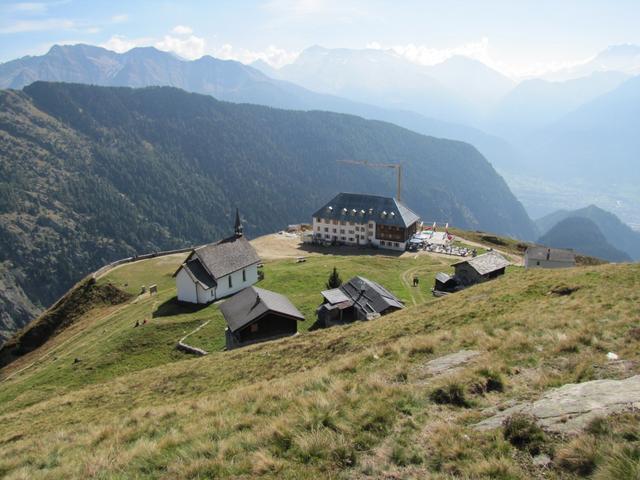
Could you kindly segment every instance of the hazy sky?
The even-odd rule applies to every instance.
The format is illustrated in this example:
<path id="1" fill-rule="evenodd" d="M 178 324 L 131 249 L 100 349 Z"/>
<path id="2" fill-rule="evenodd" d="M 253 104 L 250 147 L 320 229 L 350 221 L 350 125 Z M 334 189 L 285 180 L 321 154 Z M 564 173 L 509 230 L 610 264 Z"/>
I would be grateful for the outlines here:
<path id="1" fill-rule="evenodd" d="M 193 59 L 205 54 L 247 62 L 261 58 L 276 66 L 289 62 L 303 49 L 312 45 L 354 48 L 392 48 L 415 62 L 434 63 L 456 53 L 469 55 L 505 72 L 516 75 L 555 68 L 588 58 L 610 45 L 629 43 L 640 44 L 640 0 L 469 0 L 415 1 L 341 0 L 185 1 L 57 0 L 38 2 L 17 2 L 0 0 L 0 61 L 4 62 L 27 54 L 43 54 L 54 43 L 90 43 L 121 51 L 140 45 L 152 45 Z"/>

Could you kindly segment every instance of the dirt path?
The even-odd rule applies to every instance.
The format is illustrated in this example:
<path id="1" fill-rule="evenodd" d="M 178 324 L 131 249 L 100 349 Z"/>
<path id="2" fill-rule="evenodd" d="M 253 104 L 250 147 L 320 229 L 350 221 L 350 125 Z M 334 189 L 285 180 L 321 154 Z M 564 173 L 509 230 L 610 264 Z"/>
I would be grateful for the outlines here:
<path id="1" fill-rule="evenodd" d="M 281 233 L 275 233 L 262 236 L 255 239 L 250 242 L 255 249 L 262 260 L 271 260 L 287 258 L 293 258 L 301 256 L 309 256 L 315 254 L 301 249 L 302 243 L 300 236 L 295 234 Z"/>
<path id="2" fill-rule="evenodd" d="M 400 278 L 403 283 L 407 288 L 413 304 L 414 306 L 425 301 L 423 293 L 419 287 L 413 287 L 413 277 L 416 272 L 424 267 L 421 266 L 410 268 L 404 271 L 400 274 Z M 416 297 L 418 297 L 420 301 L 416 301 Z"/>
<path id="3" fill-rule="evenodd" d="M 501 254 L 511 260 L 514 265 L 524 266 L 524 258 L 523 256 L 501 250 L 501 249 L 477 242 L 469 240 L 463 237 L 455 236 L 454 239 L 462 242 L 468 245 L 485 249 L 491 248 L 495 251 Z"/>

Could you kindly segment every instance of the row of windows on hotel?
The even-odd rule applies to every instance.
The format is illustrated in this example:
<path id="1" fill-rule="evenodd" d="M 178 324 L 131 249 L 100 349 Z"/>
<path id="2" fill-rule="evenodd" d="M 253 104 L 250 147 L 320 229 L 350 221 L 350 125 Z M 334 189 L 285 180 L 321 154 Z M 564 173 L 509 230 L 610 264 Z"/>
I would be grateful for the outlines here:
<path id="1" fill-rule="evenodd" d="M 353 225 L 354 226 L 359 225 L 359 223 L 355 222 L 332 220 L 320 218 L 318 218 L 317 221 L 319 223 L 333 224 L 334 225 L 349 226 Z M 373 223 L 369 223 L 369 228 L 373 228 Z"/>
<path id="2" fill-rule="evenodd" d="M 366 236 L 363 235 L 361 236 L 356 233 L 355 238 L 349 236 L 348 241 L 346 236 L 339 236 L 339 240 L 344 241 L 354 242 L 354 241 L 359 239 L 366 240 Z M 390 246 L 399 247 L 399 242 L 394 242 L 388 241 L 386 242 L 382 240 L 380 243 L 383 246 Z M 331 235 L 325 233 L 324 238 L 328 240 L 335 239 L 333 240 L 338 240 L 338 238 L 336 235 Z M 344 233 L 343 229 L 340 233 Z M 335 233 L 335 228 L 334 231 Z"/>
<path id="3" fill-rule="evenodd" d="M 318 218 L 317 221 L 319 223 L 323 223 L 335 225 L 346 226 L 355 226 L 355 230 L 358 231 L 358 223 L 354 222 L 353 223 L 346 221 L 348 222 Z M 401 230 L 401 227 L 392 226 L 388 226 L 387 229 L 390 230 Z M 374 229 L 374 224 L 369 222 L 368 226 L 370 229 Z M 321 226 L 317 226 L 317 231 L 321 231 Z M 360 231 L 365 231 L 365 227 L 360 227 Z M 324 231 L 327 232 L 328 231 L 327 227 L 324 227 Z M 334 233 L 336 232 L 336 229 L 333 229 Z M 342 230 L 339 232 L 344 233 L 344 231 Z M 353 233 L 353 231 L 349 231 L 349 233 Z"/>

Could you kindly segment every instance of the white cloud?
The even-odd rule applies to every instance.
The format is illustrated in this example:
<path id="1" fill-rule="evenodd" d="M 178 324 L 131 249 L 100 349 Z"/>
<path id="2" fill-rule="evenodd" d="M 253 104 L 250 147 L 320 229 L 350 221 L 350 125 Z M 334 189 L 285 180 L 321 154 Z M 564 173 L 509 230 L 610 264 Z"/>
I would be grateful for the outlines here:
<path id="1" fill-rule="evenodd" d="M 104 48 L 122 53 L 136 47 L 145 46 L 153 46 L 158 49 L 175 53 L 181 57 L 191 60 L 199 58 L 206 54 L 225 60 L 235 60 L 247 64 L 259 59 L 264 61 L 273 67 L 278 68 L 294 61 L 300 52 L 291 51 L 271 45 L 261 50 L 253 50 L 234 46 L 228 43 L 217 47 L 207 45 L 205 38 L 194 35 L 191 28 L 179 24 L 161 39 L 148 37 L 142 38 L 129 38 L 122 35 L 113 35 L 105 42 L 100 45 Z"/>
<path id="2" fill-rule="evenodd" d="M 111 17 L 112 24 L 113 23 L 124 23 L 128 21 L 129 19 L 129 15 L 127 14 L 119 14 Z"/>
<path id="3" fill-rule="evenodd" d="M 56 0 L 58 1 L 40 2 L 18 2 L 10 4 L 6 7 L 8 11 L 20 14 L 35 15 L 40 15 L 46 13 L 50 8 L 69 3 L 72 0 Z"/>
<path id="4" fill-rule="evenodd" d="M 199 58 L 204 55 L 206 42 L 203 38 L 193 35 L 177 37 L 169 35 L 165 35 L 163 39 L 155 43 L 154 46 L 160 50 L 173 52 L 184 58 L 191 60 Z"/>
<path id="5" fill-rule="evenodd" d="M 47 4 L 40 2 L 22 2 L 11 5 L 10 9 L 17 12 L 32 13 L 42 13 L 46 12 L 48 7 Z"/>
<path id="6" fill-rule="evenodd" d="M 68 19 L 61 19 L 51 18 L 53 19 L 39 20 L 30 20 L 14 21 L 10 24 L 6 26 L 0 27 L 0 34 L 6 34 L 30 32 L 56 30 L 60 30 L 71 29 L 75 27 L 75 22 Z"/>
<path id="7" fill-rule="evenodd" d="M 183 25 L 176 25 L 171 31 L 172 33 L 180 35 L 189 35 L 193 34 L 193 30 L 191 27 Z"/>
<path id="8" fill-rule="evenodd" d="M 472 42 L 455 47 L 439 49 L 422 45 L 409 44 L 401 45 L 382 46 L 377 42 L 373 42 L 367 45 L 367 48 L 387 50 L 390 50 L 414 63 L 422 65 L 434 65 L 442 62 L 454 56 L 459 55 L 469 57 L 487 63 L 493 63 L 489 53 L 489 42 L 488 38 L 484 37 L 476 42 Z"/>
<path id="9" fill-rule="evenodd" d="M 135 47 L 152 46 L 160 50 L 172 52 L 182 57 L 190 60 L 199 58 L 204 55 L 206 43 L 204 39 L 193 35 L 185 37 L 178 37 L 166 35 L 160 40 L 150 37 L 130 38 L 120 35 L 113 35 L 105 42 L 100 45 L 104 48 L 121 53 L 123 53 Z"/>
<path id="10" fill-rule="evenodd" d="M 153 39 L 149 38 L 145 38 L 129 39 L 123 36 L 119 35 L 114 35 L 105 42 L 100 45 L 102 47 L 119 53 L 123 53 L 136 47 L 143 46 L 147 46 L 153 43 Z"/>
<path id="11" fill-rule="evenodd" d="M 220 47 L 212 51 L 213 55 L 218 58 L 228 60 L 235 60 L 247 64 L 260 59 L 264 61 L 275 68 L 279 68 L 294 61 L 300 52 L 289 51 L 277 47 L 273 45 L 268 46 L 266 49 L 259 51 L 235 47 L 229 44 L 225 44 Z"/>

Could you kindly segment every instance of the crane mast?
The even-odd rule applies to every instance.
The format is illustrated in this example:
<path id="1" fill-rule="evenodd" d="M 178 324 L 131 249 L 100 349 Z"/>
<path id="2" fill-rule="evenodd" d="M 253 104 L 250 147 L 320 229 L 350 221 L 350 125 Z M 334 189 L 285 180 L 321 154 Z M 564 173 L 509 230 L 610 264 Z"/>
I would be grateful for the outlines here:
<path id="1" fill-rule="evenodd" d="M 349 164 L 356 165 L 361 165 L 373 168 L 391 168 L 396 170 L 397 176 L 397 186 L 396 197 L 398 201 L 401 201 L 401 193 L 402 165 L 399 163 L 395 164 L 391 163 L 373 163 L 366 160 L 352 160 L 349 159 L 345 160 L 338 160 L 339 163 Z"/>

